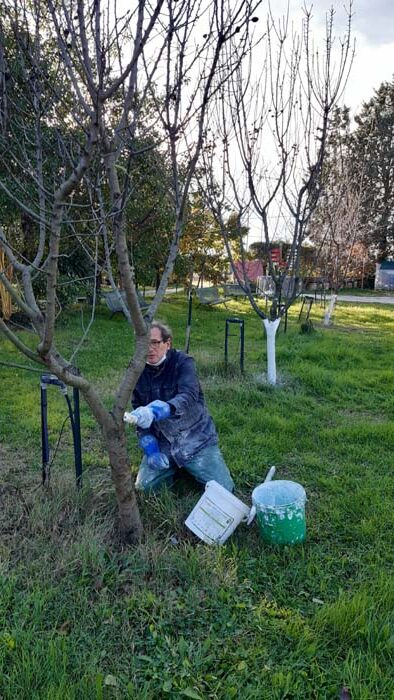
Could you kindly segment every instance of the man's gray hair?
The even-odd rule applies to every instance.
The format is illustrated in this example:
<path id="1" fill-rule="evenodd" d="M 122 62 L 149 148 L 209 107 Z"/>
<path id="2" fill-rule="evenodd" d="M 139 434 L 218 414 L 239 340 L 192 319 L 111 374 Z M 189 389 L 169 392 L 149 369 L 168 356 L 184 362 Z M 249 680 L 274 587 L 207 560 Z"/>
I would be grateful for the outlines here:
<path id="1" fill-rule="evenodd" d="M 160 331 L 162 339 L 165 342 L 171 339 L 171 341 L 173 336 L 172 333 L 171 328 L 167 325 L 159 321 L 155 320 L 153 320 L 151 325 L 151 329 L 156 328 Z"/>

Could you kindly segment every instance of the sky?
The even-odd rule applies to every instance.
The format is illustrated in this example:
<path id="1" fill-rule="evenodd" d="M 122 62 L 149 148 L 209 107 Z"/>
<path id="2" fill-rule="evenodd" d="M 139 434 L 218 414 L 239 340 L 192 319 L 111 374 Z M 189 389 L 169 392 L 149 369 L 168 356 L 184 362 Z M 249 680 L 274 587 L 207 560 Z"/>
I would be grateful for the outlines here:
<path id="1" fill-rule="evenodd" d="M 350 76 L 349 83 L 346 90 L 345 99 L 352 108 L 358 111 L 363 101 L 370 99 L 373 95 L 373 91 L 378 88 L 383 81 L 392 81 L 394 71 L 394 3 L 390 0 L 358 0 L 354 13 L 354 30 L 356 42 L 356 51 L 353 68 Z"/>
<path id="2" fill-rule="evenodd" d="M 352 117 L 359 111 L 364 101 L 368 101 L 383 81 L 391 81 L 394 73 L 394 0 L 354 0 L 352 11 L 352 33 L 355 40 L 355 55 L 352 68 L 342 101 L 351 108 Z M 316 0 L 306 3 L 309 8 L 312 4 L 313 25 L 317 31 L 324 28 L 326 12 L 332 5 L 335 11 L 335 32 L 340 34 L 344 33 L 346 18 L 344 7 L 348 7 L 348 3 L 340 0 Z M 303 4 L 302 0 L 289 0 L 290 16 L 296 18 L 300 14 Z M 275 12 L 284 9 L 287 3 L 283 0 L 274 0 Z"/>

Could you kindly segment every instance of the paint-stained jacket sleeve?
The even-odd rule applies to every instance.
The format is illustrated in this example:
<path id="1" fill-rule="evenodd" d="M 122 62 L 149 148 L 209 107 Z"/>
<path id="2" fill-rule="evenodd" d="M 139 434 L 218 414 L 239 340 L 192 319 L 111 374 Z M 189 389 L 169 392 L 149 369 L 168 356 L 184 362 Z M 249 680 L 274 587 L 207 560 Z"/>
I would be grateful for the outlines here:
<path id="1" fill-rule="evenodd" d="M 199 401 L 201 391 L 196 372 L 195 364 L 193 358 L 187 356 L 183 356 L 178 363 L 176 377 L 176 384 L 177 392 L 175 396 L 167 401 L 169 404 L 174 407 L 176 416 L 181 416 L 192 409 Z"/>

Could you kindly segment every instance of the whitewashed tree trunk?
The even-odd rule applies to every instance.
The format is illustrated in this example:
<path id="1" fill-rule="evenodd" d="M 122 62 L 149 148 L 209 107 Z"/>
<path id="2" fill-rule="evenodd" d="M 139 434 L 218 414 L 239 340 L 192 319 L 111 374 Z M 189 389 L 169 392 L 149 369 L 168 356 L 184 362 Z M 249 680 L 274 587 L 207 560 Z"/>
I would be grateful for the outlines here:
<path id="1" fill-rule="evenodd" d="M 269 384 L 276 385 L 276 333 L 280 323 L 281 318 L 278 318 L 273 321 L 267 318 L 262 320 L 265 328 L 267 341 L 267 379 Z"/>
<path id="2" fill-rule="evenodd" d="M 334 310 L 338 295 L 336 294 L 332 294 L 329 305 L 325 314 L 324 319 L 324 326 L 327 327 L 331 325 L 333 312 Z"/>

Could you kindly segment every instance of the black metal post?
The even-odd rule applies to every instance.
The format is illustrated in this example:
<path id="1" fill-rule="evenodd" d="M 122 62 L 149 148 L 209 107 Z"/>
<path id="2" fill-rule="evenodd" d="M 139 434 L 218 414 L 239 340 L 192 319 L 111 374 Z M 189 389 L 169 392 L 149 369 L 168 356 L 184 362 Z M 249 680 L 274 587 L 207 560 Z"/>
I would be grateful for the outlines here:
<path id="1" fill-rule="evenodd" d="M 192 289 L 189 289 L 188 294 L 188 316 L 186 332 L 185 348 L 185 352 L 188 353 L 189 352 L 190 340 L 191 329 L 192 317 Z"/>
<path id="2" fill-rule="evenodd" d="M 244 370 L 244 322 L 242 319 L 240 327 L 240 365 L 241 371 L 243 374 Z"/>
<path id="3" fill-rule="evenodd" d="M 305 295 L 302 300 L 302 303 L 298 318 L 298 322 L 299 320 L 300 322 L 302 315 L 305 303 Z M 316 300 L 316 297 L 315 298 Z"/>
<path id="4" fill-rule="evenodd" d="M 228 359 L 228 338 L 230 334 L 229 332 L 230 328 L 230 324 L 238 324 L 240 331 L 240 364 L 241 372 L 244 373 L 244 319 L 232 318 L 230 319 L 226 319 L 225 330 L 225 339 L 224 358 L 225 364 L 227 367 Z"/>
<path id="5" fill-rule="evenodd" d="M 73 415 L 74 416 L 73 425 L 74 458 L 75 462 L 76 483 L 77 487 L 81 487 L 82 483 L 82 458 L 81 441 L 80 418 L 79 391 L 77 388 L 73 388 L 73 402 L 74 406 Z"/>
<path id="6" fill-rule="evenodd" d="M 286 309 L 285 314 L 284 329 L 284 333 L 288 332 L 287 331 L 288 323 L 288 309 Z"/>
<path id="7" fill-rule="evenodd" d="M 45 384 L 41 383 L 41 435 L 42 457 L 42 481 L 43 485 L 46 484 L 49 479 L 48 464 L 49 466 L 49 441 L 48 434 L 47 411 L 47 392 Z"/>
<path id="8" fill-rule="evenodd" d="M 226 319 L 225 326 L 225 338 L 224 355 L 224 359 L 225 365 L 227 368 L 228 358 L 228 345 L 229 325 L 229 321 L 230 320 Z"/>
<path id="9" fill-rule="evenodd" d="M 49 447 L 48 422 L 47 415 L 47 385 L 54 385 L 58 387 L 65 398 L 68 408 L 73 437 L 75 470 L 77 487 L 82 486 L 82 458 L 81 441 L 80 418 L 79 391 L 77 388 L 73 388 L 73 407 L 67 393 L 67 386 L 54 375 L 48 374 L 41 375 L 41 432 L 42 454 L 42 481 L 44 485 L 49 482 L 50 475 L 49 470 L 49 456 L 50 452 Z"/>

